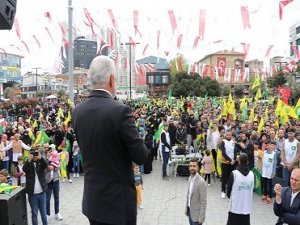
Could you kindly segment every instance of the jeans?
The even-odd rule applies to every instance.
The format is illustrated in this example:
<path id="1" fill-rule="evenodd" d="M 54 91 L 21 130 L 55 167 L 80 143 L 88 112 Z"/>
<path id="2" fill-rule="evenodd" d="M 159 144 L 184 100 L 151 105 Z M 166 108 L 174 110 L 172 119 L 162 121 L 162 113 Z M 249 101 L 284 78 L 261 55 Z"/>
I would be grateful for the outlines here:
<path id="1" fill-rule="evenodd" d="M 73 156 L 73 171 L 74 173 L 78 173 L 79 175 L 80 171 L 80 159 L 78 155 L 77 156 Z"/>
<path id="2" fill-rule="evenodd" d="M 192 138 L 192 135 L 188 134 L 187 137 L 187 145 L 189 153 L 192 153 L 190 148 L 191 146 L 191 144 L 193 144 L 194 152 L 197 152 L 198 151 L 197 146 L 197 140 Z"/>
<path id="3" fill-rule="evenodd" d="M 203 225 L 197 222 L 193 222 L 190 215 L 189 216 L 189 221 L 190 225 Z"/>
<path id="4" fill-rule="evenodd" d="M 48 182 L 48 188 L 46 194 L 46 203 L 47 215 L 50 216 L 50 202 L 52 193 L 53 191 L 54 198 L 54 202 L 55 214 L 59 213 L 59 193 L 60 187 L 59 180 L 58 180 L 54 182 L 52 180 L 49 184 Z"/>
<path id="5" fill-rule="evenodd" d="M 39 194 L 28 194 L 28 200 L 31 207 L 32 213 L 32 225 L 38 225 L 38 218 L 37 220 L 38 210 L 39 210 L 41 215 L 42 223 L 43 225 L 47 225 L 46 206 L 46 194 L 47 193 L 43 192 Z"/>
<path id="6" fill-rule="evenodd" d="M 162 169 L 163 177 L 167 176 L 166 170 L 167 168 L 169 157 L 169 152 L 162 152 L 163 162 Z"/>
<path id="7" fill-rule="evenodd" d="M 7 161 L 2 161 L 4 169 L 6 169 L 10 175 L 10 166 L 9 168 L 10 164 L 9 160 L 5 160 Z"/>
<path id="8" fill-rule="evenodd" d="M 140 171 L 143 175 L 144 173 L 144 164 L 143 164 L 138 167 L 140 167 Z"/>
<path id="9" fill-rule="evenodd" d="M 285 167 L 283 169 L 283 178 L 285 181 L 287 186 L 290 186 L 290 181 L 291 171 L 287 170 L 289 169 Z"/>

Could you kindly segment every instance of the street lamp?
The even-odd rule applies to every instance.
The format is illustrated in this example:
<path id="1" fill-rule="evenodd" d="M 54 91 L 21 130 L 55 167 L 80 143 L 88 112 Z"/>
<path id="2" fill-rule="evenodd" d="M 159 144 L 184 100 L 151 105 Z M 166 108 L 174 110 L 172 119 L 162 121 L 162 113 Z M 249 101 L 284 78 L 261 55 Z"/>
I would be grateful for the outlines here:
<path id="1" fill-rule="evenodd" d="M 38 90 L 38 83 L 37 79 L 38 75 L 38 69 L 42 69 L 39 67 L 35 67 L 37 68 L 31 68 L 34 69 L 36 73 L 35 72 L 36 82 L 36 96 L 37 98 Z"/>
<path id="2" fill-rule="evenodd" d="M 130 93 L 129 98 L 131 101 L 131 95 L 132 95 L 131 91 L 132 85 L 131 87 L 132 79 L 132 64 L 131 66 L 132 62 L 131 47 L 133 45 L 141 44 L 137 42 L 136 43 L 132 42 L 127 42 L 129 43 L 125 43 L 125 45 L 129 45 L 129 89 Z"/>

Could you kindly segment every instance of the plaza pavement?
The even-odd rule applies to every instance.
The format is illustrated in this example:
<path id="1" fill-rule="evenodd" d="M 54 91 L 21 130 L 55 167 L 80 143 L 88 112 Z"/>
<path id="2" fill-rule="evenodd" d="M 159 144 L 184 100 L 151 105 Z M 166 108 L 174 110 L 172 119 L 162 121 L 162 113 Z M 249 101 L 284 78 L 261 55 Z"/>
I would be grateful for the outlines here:
<path id="1" fill-rule="evenodd" d="M 165 181 L 161 179 L 161 161 L 157 160 L 153 162 L 153 173 L 143 175 L 144 183 L 143 200 L 144 210 L 138 210 L 138 225 L 188 225 L 188 221 L 184 213 L 187 189 L 187 177 L 171 177 L 170 181 Z M 52 214 L 49 224 L 52 225 L 89 225 L 87 218 L 81 212 L 81 205 L 83 185 L 83 177 L 73 179 L 73 183 L 61 183 L 60 200 L 60 212 L 63 217 L 63 221 L 57 221 Z M 212 185 L 208 189 L 208 201 L 205 225 L 225 225 L 227 220 L 228 206 L 229 199 L 221 199 L 220 189 L 221 183 L 217 178 L 215 184 L 212 179 Z M 253 212 L 251 215 L 251 225 L 274 225 L 277 219 L 272 210 L 272 205 L 268 205 L 260 201 L 260 196 L 254 194 L 253 205 Z M 28 204 L 28 216 L 29 224 L 31 224 L 30 208 Z M 51 202 L 51 213 L 54 213 L 53 196 Z M 39 215 L 39 224 L 42 224 L 40 219 Z"/>

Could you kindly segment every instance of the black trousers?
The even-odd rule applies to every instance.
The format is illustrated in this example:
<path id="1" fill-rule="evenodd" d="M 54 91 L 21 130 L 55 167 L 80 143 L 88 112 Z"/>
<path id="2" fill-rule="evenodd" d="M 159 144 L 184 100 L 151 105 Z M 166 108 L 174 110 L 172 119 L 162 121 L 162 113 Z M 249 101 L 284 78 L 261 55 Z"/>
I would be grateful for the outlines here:
<path id="1" fill-rule="evenodd" d="M 90 221 L 90 225 L 112 225 L 114 224 L 101 223 L 96 221 L 90 220 L 88 221 Z M 136 225 L 136 218 L 135 220 L 127 222 L 126 225 Z"/>
<path id="2" fill-rule="evenodd" d="M 209 185 L 211 181 L 210 177 L 211 179 L 211 174 L 205 174 L 205 182 L 208 178 L 208 183 Z"/>
<path id="3" fill-rule="evenodd" d="M 214 149 L 211 150 L 211 151 L 213 158 L 216 171 L 217 171 L 217 151 Z"/>
<path id="4" fill-rule="evenodd" d="M 262 189 L 263 195 L 267 196 L 272 197 L 272 179 L 270 179 L 262 177 Z"/>
<path id="5" fill-rule="evenodd" d="M 235 171 L 236 166 L 235 165 L 227 164 L 222 163 L 221 165 L 222 173 L 222 180 L 221 191 L 224 192 L 226 191 L 226 185 L 228 181 L 230 174 L 234 169 Z"/>
<path id="6" fill-rule="evenodd" d="M 235 214 L 231 212 L 228 212 L 228 216 L 227 225 L 250 225 L 250 214 L 247 215 Z"/>

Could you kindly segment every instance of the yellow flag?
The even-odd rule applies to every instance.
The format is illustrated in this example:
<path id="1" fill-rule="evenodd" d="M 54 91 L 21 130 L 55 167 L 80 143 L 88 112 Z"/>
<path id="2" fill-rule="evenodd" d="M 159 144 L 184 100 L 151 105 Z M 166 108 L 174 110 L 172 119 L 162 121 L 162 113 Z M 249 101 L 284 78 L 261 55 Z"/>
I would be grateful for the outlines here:
<path id="1" fill-rule="evenodd" d="M 294 108 L 293 108 L 287 104 L 283 103 L 283 107 L 286 111 L 289 116 L 295 119 L 298 119 L 298 116 L 295 112 Z"/>
<path id="2" fill-rule="evenodd" d="M 255 97 L 255 101 L 258 101 L 261 97 L 262 99 L 262 95 L 260 87 L 257 92 Z"/>
<path id="3" fill-rule="evenodd" d="M 43 114 L 40 112 L 39 115 L 39 119 L 40 119 L 44 118 Z"/>
<path id="4" fill-rule="evenodd" d="M 277 105 L 275 110 L 275 114 L 276 116 L 280 116 L 280 112 L 282 107 L 283 101 L 282 100 L 278 99 Z"/>
<path id="5" fill-rule="evenodd" d="M 66 125 L 66 127 L 71 120 L 71 114 L 69 110 L 68 115 L 68 116 L 64 122 L 64 125 Z"/>
<path id="6" fill-rule="evenodd" d="M 249 118 L 251 122 L 254 122 L 254 107 L 253 107 L 250 112 L 250 114 Z"/>
<path id="7" fill-rule="evenodd" d="M 260 79 L 258 75 L 254 82 L 252 86 L 252 90 L 256 87 L 260 86 Z"/>
<path id="8" fill-rule="evenodd" d="M 281 108 L 280 113 L 280 120 L 282 125 L 288 123 L 289 121 L 289 119 L 286 111 L 284 110 L 286 109 Z"/>
<path id="9" fill-rule="evenodd" d="M 34 122 L 32 126 L 34 128 L 38 126 L 38 124 L 36 120 L 34 120 Z"/>
<path id="10" fill-rule="evenodd" d="M 31 123 L 31 115 L 26 121 L 30 126 Z"/>
<path id="11" fill-rule="evenodd" d="M 260 120 L 260 121 L 257 132 L 260 133 L 261 133 L 262 130 L 264 126 L 264 119 L 263 116 Z"/>
<path id="12" fill-rule="evenodd" d="M 268 109 L 268 105 L 265 110 L 264 118 L 267 122 L 269 119 L 269 117 L 268 112 L 269 114 Z"/>

